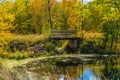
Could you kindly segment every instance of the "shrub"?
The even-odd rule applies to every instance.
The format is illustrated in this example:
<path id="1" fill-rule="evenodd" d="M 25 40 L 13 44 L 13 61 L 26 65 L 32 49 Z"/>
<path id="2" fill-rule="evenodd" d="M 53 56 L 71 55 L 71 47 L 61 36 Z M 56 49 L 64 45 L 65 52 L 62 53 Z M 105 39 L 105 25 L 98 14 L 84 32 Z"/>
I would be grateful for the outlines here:
<path id="1" fill-rule="evenodd" d="M 105 53 L 105 49 L 102 42 L 102 39 L 95 39 L 93 40 L 94 39 L 86 41 L 82 44 L 81 43 L 80 49 L 81 53 Z"/>
<path id="2" fill-rule="evenodd" d="M 53 42 L 49 42 L 47 43 L 46 44 L 46 48 L 48 51 L 49 52 L 53 50 L 55 50 L 55 44 Z"/>
<path id="3" fill-rule="evenodd" d="M 20 60 L 21 59 L 25 59 L 29 57 L 30 57 L 30 53 L 26 52 L 17 52 L 13 54 L 9 54 L 8 58 L 11 59 L 15 59 Z"/>
<path id="4" fill-rule="evenodd" d="M 44 47 L 43 45 L 45 44 L 45 40 L 47 40 L 47 38 L 42 35 L 17 35 L 19 36 L 15 36 L 11 42 L 10 41 L 9 45 L 5 46 L 5 50 L 14 52 L 17 51 L 26 51 L 30 50 L 31 52 L 31 50 L 35 51 L 36 54 L 36 49 L 37 51 L 39 46 L 39 50 Z M 34 50 L 30 48 L 36 48 Z"/>
<path id="5" fill-rule="evenodd" d="M 10 47 L 10 51 L 14 52 L 17 51 L 22 51 L 26 50 L 27 46 L 27 44 L 23 42 L 16 41 L 12 41 L 11 43 L 10 41 L 8 48 L 6 45 L 5 50 L 7 47 L 8 51 Z"/>
<path id="6" fill-rule="evenodd" d="M 86 43 L 85 43 L 80 46 L 80 49 L 81 53 L 93 53 L 94 44 L 96 43 L 90 41 Z"/>
<path id="7" fill-rule="evenodd" d="M 4 48 L 7 44 L 8 46 L 8 43 L 14 38 L 12 38 L 14 35 L 8 32 L 2 32 L 4 31 L 0 32 L 0 48 Z"/>

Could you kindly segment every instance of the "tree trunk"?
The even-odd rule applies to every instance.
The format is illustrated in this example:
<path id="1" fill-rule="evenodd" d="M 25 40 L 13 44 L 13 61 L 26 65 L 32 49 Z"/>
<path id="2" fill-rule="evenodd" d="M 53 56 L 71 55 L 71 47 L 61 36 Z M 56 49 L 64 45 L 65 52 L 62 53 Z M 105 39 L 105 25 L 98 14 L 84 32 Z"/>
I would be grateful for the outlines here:
<path id="1" fill-rule="evenodd" d="M 51 9 L 51 5 L 50 0 L 46 0 L 48 1 L 48 8 L 49 20 L 50 28 L 52 29 L 53 26 L 52 21 Z"/>

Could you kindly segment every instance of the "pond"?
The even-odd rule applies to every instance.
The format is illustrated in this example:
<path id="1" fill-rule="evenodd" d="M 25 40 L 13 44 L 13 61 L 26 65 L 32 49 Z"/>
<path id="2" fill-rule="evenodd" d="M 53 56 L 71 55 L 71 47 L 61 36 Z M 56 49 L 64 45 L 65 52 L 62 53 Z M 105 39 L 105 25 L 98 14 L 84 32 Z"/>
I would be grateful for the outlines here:
<path id="1" fill-rule="evenodd" d="M 57 62 L 58 61 L 53 59 L 41 60 L 35 61 L 27 64 L 21 65 L 23 66 L 14 67 L 12 70 L 12 80 L 120 80 L 120 62 L 119 64 L 120 60 L 119 57 L 108 57 L 104 59 L 96 59 L 94 60 L 90 63 L 85 62 L 77 64 L 77 65 L 72 64 L 70 65 L 60 65 L 56 64 Z"/>

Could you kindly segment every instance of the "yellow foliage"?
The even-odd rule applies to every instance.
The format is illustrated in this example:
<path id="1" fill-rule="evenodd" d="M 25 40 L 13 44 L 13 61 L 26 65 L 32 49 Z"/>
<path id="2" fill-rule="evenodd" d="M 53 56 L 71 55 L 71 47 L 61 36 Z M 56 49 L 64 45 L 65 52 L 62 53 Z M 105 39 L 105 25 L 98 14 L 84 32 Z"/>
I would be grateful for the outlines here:
<path id="1" fill-rule="evenodd" d="M 2 48 L 9 43 L 9 40 L 10 42 L 13 36 L 13 35 L 12 32 L 11 34 L 9 30 L 13 28 L 14 28 L 13 23 L 15 19 L 14 14 L 13 15 L 12 10 L 13 6 L 11 2 L 7 2 L 7 1 L 3 3 L 5 4 L 1 4 L 0 7 L 0 48 Z"/>
<path id="2" fill-rule="evenodd" d="M 3 48 L 3 46 L 7 45 L 12 39 L 14 35 L 9 32 L 5 31 L 1 31 L 3 32 L 0 32 L 0 48 Z"/>
<path id="3" fill-rule="evenodd" d="M 94 32 L 82 32 L 84 33 L 84 37 L 85 39 L 98 38 L 103 38 L 103 34 L 102 33 Z M 79 32 L 76 34 L 80 37 L 83 35 L 81 34 L 83 33 Z"/>
<path id="4" fill-rule="evenodd" d="M 12 7 L 13 7 L 12 3 L 8 2 L 5 3 L 1 5 L 0 6 L 0 29 L 1 31 L 5 31 L 10 29 L 13 28 L 12 22 L 13 23 L 15 19 L 13 12 L 12 14 Z"/>

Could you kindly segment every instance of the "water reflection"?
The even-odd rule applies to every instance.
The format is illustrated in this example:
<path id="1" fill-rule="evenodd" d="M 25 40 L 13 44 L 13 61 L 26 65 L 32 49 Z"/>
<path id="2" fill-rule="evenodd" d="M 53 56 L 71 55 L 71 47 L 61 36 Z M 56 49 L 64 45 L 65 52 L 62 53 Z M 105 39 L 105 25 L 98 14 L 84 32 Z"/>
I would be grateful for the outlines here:
<path id="1" fill-rule="evenodd" d="M 102 80 L 100 78 L 96 76 L 96 75 L 93 71 L 92 69 L 88 68 L 89 69 L 84 69 L 83 73 L 80 77 L 79 76 L 77 80 Z M 65 75 L 62 74 L 61 76 L 60 74 L 60 78 L 57 80 L 66 80 L 65 78 Z M 75 80 L 70 78 L 68 79 L 67 80 L 73 80 Z"/>
<path id="2" fill-rule="evenodd" d="M 14 68 L 14 69 L 16 76 L 14 74 L 14 79 L 12 80 L 120 80 L 120 63 L 119 65 L 120 60 L 118 57 L 117 59 L 111 58 L 106 58 L 108 59 L 101 60 L 97 60 L 94 62 L 90 64 L 81 64 L 77 66 L 71 66 L 59 67 L 52 63 L 41 63 L 41 61 L 34 62 L 29 64 L 26 64 L 26 67 L 18 67 Z M 18 75 L 21 76 L 22 79 L 18 79 Z"/>
<path id="3" fill-rule="evenodd" d="M 86 68 L 80 78 L 77 79 L 79 80 L 100 80 L 100 78 L 96 76 L 96 75 L 93 71 L 92 69 L 88 68 L 87 70 Z"/>
<path id="4" fill-rule="evenodd" d="M 63 74 L 59 76 L 61 77 L 57 80 L 64 80 L 64 75 Z"/>

